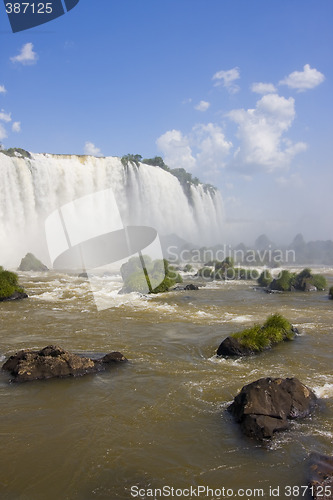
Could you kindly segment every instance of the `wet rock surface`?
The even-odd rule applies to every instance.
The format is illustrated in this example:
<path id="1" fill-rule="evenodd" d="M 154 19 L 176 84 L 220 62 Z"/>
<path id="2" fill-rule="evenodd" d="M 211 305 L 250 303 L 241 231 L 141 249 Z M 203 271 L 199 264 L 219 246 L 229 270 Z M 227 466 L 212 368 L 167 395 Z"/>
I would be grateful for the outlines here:
<path id="1" fill-rule="evenodd" d="M 315 500 L 333 500 L 333 457 L 324 455 L 317 453 L 312 453 L 310 457 L 309 476 L 309 484 L 311 488 L 312 498 Z"/>
<path id="2" fill-rule="evenodd" d="M 35 380 L 39 379 L 60 378 L 72 376 L 79 376 L 104 370 L 110 364 L 127 362 L 127 360 L 120 352 L 112 352 L 97 360 L 71 353 L 58 346 L 53 345 L 49 345 L 38 351 L 32 350 L 22 350 L 11 356 L 3 365 L 2 369 L 9 372 L 12 376 L 14 381 L 21 382 Z"/>
<path id="3" fill-rule="evenodd" d="M 313 392 L 296 378 L 274 378 L 266 377 L 253 382 L 243 387 L 239 394 L 235 397 L 233 402 L 228 408 L 238 423 L 240 423 L 243 433 L 249 436 L 260 440 L 272 438 L 274 433 L 288 429 L 293 419 L 305 417 L 310 414 L 316 403 L 317 398 Z"/>
<path id="4" fill-rule="evenodd" d="M 7 297 L 4 297 L 0 298 L 0 302 L 5 301 L 22 300 L 20 299 L 28 298 L 28 296 L 25 292 L 21 292 L 15 291 L 13 294 Z"/>

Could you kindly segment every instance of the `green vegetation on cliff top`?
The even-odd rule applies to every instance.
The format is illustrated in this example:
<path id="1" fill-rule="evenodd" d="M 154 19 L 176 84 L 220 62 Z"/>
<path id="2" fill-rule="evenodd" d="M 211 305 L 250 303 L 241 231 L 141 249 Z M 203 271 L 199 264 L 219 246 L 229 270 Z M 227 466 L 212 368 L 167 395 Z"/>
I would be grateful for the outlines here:
<path id="1" fill-rule="evenodd" d="M 0 153 L 2 153 L 10 157 L 18 157 L 31 158 L 31 154 L 27 151 L 21 148 L 17 148 L 1 149 L 0 147 Z"/>
<path id="2" fill-rule="evenodd" d="M 143 159 L 141 155 L 137 154 L 127 154 L 122 157 L 121 161 L 124 166 L 127 167 L 129 163 L 138 167 L 140 162 L 149 165 L 153 166 L 158 167 L 168 172 L 174 176 L 178 179 L 186 195 L 189 197 L 191 196 L 191 185 L 197 186 L 201 184 L 206 193 L 207 192 L 214 194 L 217 189 L 210 184 L 201 183 L 197 177 L 194 177 L 183 168 L 179 168 L 171 169 L 165 164 L 163 158 L 159 156 L 155 156 L 154 158 L 149 158 Z"/>

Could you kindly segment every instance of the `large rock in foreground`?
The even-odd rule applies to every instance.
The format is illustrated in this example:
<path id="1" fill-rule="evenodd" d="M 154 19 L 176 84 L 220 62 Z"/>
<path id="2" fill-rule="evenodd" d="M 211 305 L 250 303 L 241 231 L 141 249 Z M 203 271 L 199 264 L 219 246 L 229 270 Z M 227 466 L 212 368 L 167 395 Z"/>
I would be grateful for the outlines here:
<path id="1" fill-rule="evenodd" d="M 260 379 L 243 387 L 241 391 L 235 398 L 233 402 L 227 409 L 235 416 L 237 422 L 241 424 L 242 431 L 247 435 L 261 440 L 268 438 L 272 438 L 275 432 L 282 431 L 289 428 L 291 420 L 307 416 L 315 405 L 317 399 L 314 393 L 296 378 L 271 378 L 270 377 Z"/>
<path id="2" fill-rule="evenodd" d="M 310 471 L 309 484 L 311 488 L 312 498 L 315 500 L 333 500 L 333 457 L 331 457 L 317 453 L 312 453 L 310 457 Z"/>
<path id="3" fill-rule="evenodd" d="M 4 364 L 2 369 L 11 373 L 14 378 L 13 380 L 19 382 L 58 377 L 78 376 L 103 370 L 109 364 L 117 362 L 124 362 L 128 360 L 119 352 L 113 352 L 106 355 L 102 358 L 95 360 L 85 357 L 73 354 L 57 346 L 50 345 L 38 351 L 28 350 L 22 350 L 9 358 Z"/>

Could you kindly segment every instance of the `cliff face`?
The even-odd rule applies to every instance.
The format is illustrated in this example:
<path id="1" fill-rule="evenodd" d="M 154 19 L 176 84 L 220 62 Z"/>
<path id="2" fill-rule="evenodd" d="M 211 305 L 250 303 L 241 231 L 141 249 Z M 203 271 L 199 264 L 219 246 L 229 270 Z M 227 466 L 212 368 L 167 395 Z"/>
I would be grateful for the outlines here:
<path id="1" fill-rule="evenodd" d="M 0 246 L 0 263 L 7 265 L 17 265 L 24 254 L 31 251 L 47 262 L 44 224 L 47 216 L 62 205 L 86 195 L 109 188 L 113 190 L 124 225 L 146 225 L 154 227 L 161 235 L 174 234 L 200 245 L 210 245 L 220 241 L 223 215 L 221 196 L 218 191 L 208 190 L 201 184 L 189 186 L 187 194 L 177 178 L 160 168 L 141 163 L 137 166 L 130 163 L 126 166 L 122 164 L 120 158 L 114 157 L 99 158 L 87 156 L 41 154 L 30 153 L 24 156 L 9 156 L 0 152 L 0 239 L 7 244 Z"/>

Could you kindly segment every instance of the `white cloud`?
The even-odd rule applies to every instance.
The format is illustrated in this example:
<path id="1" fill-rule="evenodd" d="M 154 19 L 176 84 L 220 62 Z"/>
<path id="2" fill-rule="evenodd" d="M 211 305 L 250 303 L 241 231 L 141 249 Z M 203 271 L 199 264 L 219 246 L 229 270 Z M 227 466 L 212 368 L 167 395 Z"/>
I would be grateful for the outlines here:
<path id="1" fill-rule="evenodd" d="M 101 156 L 101 150 L 92 143 L 93 142 L 86 141 L 84 148 L 84 154 L 90 156 Z"/>
<path id="2" fill-rule="evenodd" d="M 31 65 L 36 63 L 38 58 L 38 57 L 37 53 L 33 51 L 33 44 L 31 43 L 26 43 L 26 44 L 22 46 L 20 53 L 16 56 L 10 58 L 13 63 L 20 63 L 24 65 Z"/>
<path id="3" fill-rule="evenodd" d="M 290 74 L 278 83 L 281 85 L 286 85 L 291 88 L 295 89 L 300 92 L 314 88 L 320 84 L 325 80 L 325 76 L 320 72 L 314 68 L 311 68 L 309 64 L 306 64 L 301 72 L 300 71 L 296 71 Z"/>
<path id="4" fill-rule="evenodd" d="M 177 130 L 168 131 L 157 139 L 156 144 L 163 154 L 165 162 L 170 168 L 184 168 L 188 171 L 195 172 L 200 171 L 201 177 L 214 174 L 226 165 L 225 160 L 233 144 L 227 141 L 222 130 L 219 126 L 212 123 L 206 124 L 199 124 L 193 127 L 191 131 L 188 135 L 184 135 L 181 131 Z"/>
<path id="5" fill-rule="evenodd" d="M 283 138 L 283 134 L 289 129 L 295 117 L 294 99 L 291 97 L 287 99 L 276 94 L 269 94 L 264 96 L 258 101 L 255 109 L 241 109 L 231 111 L 228 115 L 231 120 L 238 124 L 238 137 L 240 141 L 240 146 L 235 154 L 233 163 L 237 168 L 242 169 L 246 168 L 252 170 L 260 168 L 268 172 L 287 167 L 294 156 L 307 148 L 306 144 L 301 142 L 294 144 L 288 139 Z"/>
<path id="6" fill-rule="evenodd" d="M 304 183 L 302 179 L 298 173 L 294 173 L 296 174 L 292 174 L 288 177 L 282 176 L 276 179 L 276 183 L 280 186 L 284 188 L 287 187 L 292 189 L 296 188 L 300 189 L 304 187 Z"/>
<path id="7" fill-rule="evenodd" d="M 198 169 L 210 172 L 211 173 L 215 173 L 226 166 L 225 160 L 232 147 L 232 143 L 226 140 L 225 136 L 221 127 L 212 123 L 205 124 L 207 125 L 202 124 L 196 125 L 192 130 L 192 140 L 193 148 L 197 150 L 196 159 Z"/>
<path id="8" fill-rule="evenodd" d="M 0 85 L 0 93 L 6 93 L 7 91 L 4 85 Z"/>
<path id="9" fill-rule="evenodd" d="M 239 86 L 234 83 L 234 82 L 240 78 L 240 72 L 238 67 L 236 67 L 229 70 L 222 70 L 214 74 L 212 79 L 216 81 L 214 85 L 215 86 L 222 86 L 226 88 L 230 93 L 237 93 L 239 90 Z"/>
<path id="10" fill-rule="evenodd" d="M 12 120 L 11 115 L 11 113 L 7 113 L 2 109 L 0 112 L 0 120 L 5 122 L 7 123 L 11 121 Z"/>
<path id="11" fill-rule="evenodd" d="M 184 136 L 181 131 L 175 129 L 166 132 L 157 139 L 156 143 L 158 147 L 163 153 L 165 162 L 169 167 L 174 168 L 182 167 L 191 172 L 195 167 L 196 160 L 192 155 L 192 151 L 190 146 L 188 137 Z"/>
<path id="12" fill-rule="evenodd" d="M 5 129 L 3 125 L 1 123 L 0 126 L 0 140 L 4 140 L 2 139 L 7 138 L 7 134 Z"/>
<path id="13" fill-rule="evenodd" d="M 196 110 L 204 112 L 210 107 L 210 103 L 206 101 L 201 100 L 195 107 Z"/>
<path id="14" fill-rule="evenodd" d="M 15 122 L 13 122 L 12 127 L 12 131 L 17 133 L 21 131 L 21 122 L 17 121 Z"/>
<path id="15" fill-rule="evenodd" d="M 257 83 L 253 83 L 251 87 L 252 92 L 253 92 L 261 94 L 275 93 L 277 90 L 275 86 L 271 83 L 255 82 Z"/>

